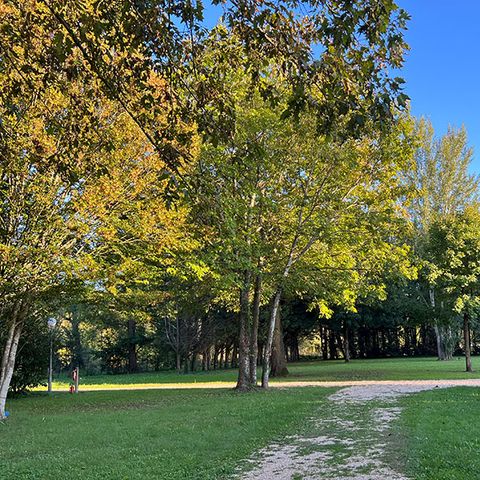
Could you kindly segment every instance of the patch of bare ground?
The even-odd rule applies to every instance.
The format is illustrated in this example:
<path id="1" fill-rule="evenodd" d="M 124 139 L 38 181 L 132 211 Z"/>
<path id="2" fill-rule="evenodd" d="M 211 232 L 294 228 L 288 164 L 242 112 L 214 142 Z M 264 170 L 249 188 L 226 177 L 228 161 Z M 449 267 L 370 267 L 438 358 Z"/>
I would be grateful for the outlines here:
<path id="1" fill-rule="evenodd" d="M 409 480 L 404 475 L 393 470 L 386 462 L 386 450 L 392 422 L 402 413 L 397 400 L 400 396 L 435 388 L 445 388 L 459 385 L 459 381 L 394 381 L 396 382 L 360 383 L 341 389 L 329 397 L 329 404 L 320 411 L 318 417 L 310 419 L 309 434 L 291 436 L 278 443 L 269 445 L 250 458 L 247 465 L 236 478 L 247 480 Z M 472 385 L 478 383 L 467 381 L 463 384 Z"/>

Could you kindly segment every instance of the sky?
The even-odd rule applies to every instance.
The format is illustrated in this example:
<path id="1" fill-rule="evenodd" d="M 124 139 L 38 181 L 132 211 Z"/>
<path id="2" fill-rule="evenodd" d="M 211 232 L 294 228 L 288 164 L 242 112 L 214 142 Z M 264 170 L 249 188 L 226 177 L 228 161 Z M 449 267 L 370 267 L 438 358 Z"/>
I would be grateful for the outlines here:
<path id="1" fill-rule="evenodd" d="M 480 66 L 480 0 L 397 0 L 397 4 L 410 13 L 411 19 L 405 37 L 410 47 L 403 71 L 399 74 L 406 80 L 405 91 L 411 98 L 411 107 L 413 115 L 429 117 L 438 136 L 445 133 L 449 125 L 457 127 L 465 125 L 469 138 L 469 142 L 475 152 L 471 170 L 480 173 Z"/>

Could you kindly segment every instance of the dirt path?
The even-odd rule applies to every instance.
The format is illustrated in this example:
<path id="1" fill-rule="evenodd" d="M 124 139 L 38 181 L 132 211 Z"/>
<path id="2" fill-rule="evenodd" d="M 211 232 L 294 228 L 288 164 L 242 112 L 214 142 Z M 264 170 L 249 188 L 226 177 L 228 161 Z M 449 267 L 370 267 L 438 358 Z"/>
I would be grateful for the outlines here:
<path id="1" fill-rule="evenodd" d="M 277 444 L 272 444 L 258 452 L 242 466 L 243 472 L 236 477 L 245 480 L 408 480 L 405 476 L 391 469 L 385 462 L 385 454 L 392 421 L 400 415 L 401 411 L 398 400 L 400 396 L 426 390 L 456 386 L 480 386 L 480 380 L 450 380 L 448 381 L 436 381 L 348 382 L 349 385 L 330 396 L 327 410 L 320 412 L 317 418 L 312 418 L 311 433 L 301 436 L 292 436 Z"/>
<path id="2" fill-rule="evenodd" d="M 456 379 L 454 380 L 393 380 L 375 381 L 371 380 L 349 381 L 293 381 L 273 382 L 269 385 L 273 388 L 314 387 L 366 387 L 383 386 L 388 390 L 411 388 L 417 391 L 439 387 L 465 386 L 480 387 L 480 379 Z M 159 383 L 145 384 L 109 385 L 108 387 L 85 385 L 80 384 L 80 391 L 101 391 L 124 390 L 183 389 L 211 389 L 234 388 L 235 382 L 193 382 L 191 383 Z M 54 388 L 54 391 L 63 392 L 68 391 L 67 387 L 62 388 Z"/>

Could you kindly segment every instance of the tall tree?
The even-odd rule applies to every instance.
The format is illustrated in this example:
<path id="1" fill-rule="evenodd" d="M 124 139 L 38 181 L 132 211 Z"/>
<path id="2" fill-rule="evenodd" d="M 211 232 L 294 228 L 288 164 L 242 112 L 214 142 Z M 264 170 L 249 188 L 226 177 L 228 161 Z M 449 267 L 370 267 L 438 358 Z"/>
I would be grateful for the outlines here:
<path id="1" fill-rule="evenodd" d="M 274 335 L 276 317 L 283 291 L 287 287 L 291 277 L 303 274 L 303 286 L 322 277 L 334 279 L 327 271 L 346 272 L 351 280 L 338 289 L 339 293 L 337 300 L 344 297 L 341 303 L 353 302 L 358 293 L 355 287 L 355 272 L 372 270 L 370 258 L 387 259 L 396 249 L 400 260 L 404 255 L 405 247 L 392 241 L 395 237 L 396 225 L 404 222 L 396 206 L 402 191 L 400 170 L 411 160 L 411 149 L 408 144 L 409 123 L 399 124 L 400 130 L 378 137 L 366 137 L 362 140 L 338 143 L 317 136 L 309 118 L 306 114 L 300 120 L 286 128 L 285 135 L 276 138 L 277 149 L 282 149 L 283 174 L 277 179 L 272 202 L 276 210 L 269 217 L 272 233 L 267 240 L 270 246 L 271 257 L 267 260 L 274 292 L 265 353 L 262 383 L 266 388 L 268 381 L 270 356 Z M 324 304 L 320 293 L 318 303 Z"/>
<path id="2" fill-rule="evenodd" d="M 6 299 L 2 313 L 8 324 L 0 381 L 0 413 L 1 417 L 22 327 L 37 296 L 60 284 L 69 276 L 86 276 L 87 272 L 97 272 L 106 254 L 124 261 L 121 251 L 112 252 L 105 238 L 118 236 L 118 243 L 133 241 L 122 225 L 125 215 L 132 215 L 132 205 L 144 205 L 142 190 L 157 185 L 163 196 L 176 195 L 185 159 L 195 164 L 194 146 L 198 129 L 214 145 L 222 145 L 232 159 L 255 158 L 257 132 L 250 131 L 235 145 L 237 107 L 251 97 L 269 100 L 274 118 L 280 122 L 309 108 L 318 131 L 332 136 L 339 142 L 362 137 L 371 129 L 389 128 L 396 107 L 404 105 L 407 97 L 401 92 L 401 80 L 389 78 L 388 67 L 401 67 L 405 45 L 402 36 L 408 15 L 389 0 L 304 2 L 301 9 L 296 1 L 266 2 L 258 0 L 224 3 L 224 21 L 208 33 L 202 26 L 202 3 L 161 1 L 147 2 L 63 2 L 55 0 L 0 1 L 0 119 L 2 163 L 0 167 L 1 220 L 0 243 L 1 267 L 0 290 Z M 263 228 L 255 230 L 263 187 L 255 168 L 253 176 L 242 184 L 243 193 L 229 202 L 232 209 L 240 197 L 246 206 L 237 218 L 242 235 L 231 251 L 240 272 L 240 324 L 244 326 L 241 337 L 241 377 L 250 383 L 250 365 L 255 352 L 247 340 L 255 337 L 250 330 L 250 294 L 253 278 L 258 278 L 263 255 L 256 245 L 272 245 L 257 241 Z M 231 83 L 231 71 L 249 79 L 240 96 Z M 199 61 L 202 55 L 216 48 L 210 62 Z M 239 176 L 231 184 L 237 192 Z M 288 186 L 288 178 L 278 183 Z"/>
<path id="3" fill-rule="evenodd" d="M 55 41 L 38 28 L 39 38 L 32 38 L 30 48 L 17 47 L 10 53 L 21 56 L 19 63 L 1 55 L 0 131 L 0 291 L 4 300 L 0 312 L 4 328 L 8 332 L 3 350 L 0 377 L 0 417 L 4 412 L 5 400 L 13 370 L 17 350 L 23 326 L 27 322 L 37 299 L 73 278 L 84 278 L 97 271 L 95 265 L 109 251 L 100 245 L 102 237 L 119 234 L 118 243 L 127 243 L 130 239 L 111 226 L 140 205 L 145 191 L 155 185 L 161 189 L 166 164 L 137 133 L 136 126 L 128 116 L 119 113 L 112 102 L 104 96 L 91 97 L 84 93 L 97 82 L 87 74 L 73 79 L 66 73 L 52 84 L 48 82 L 49 68 L 43 80 L 35 69 L 36 80 L 27 74 L 29 55 L 46 55 Z M 80 60 L 78 50 L 69 57 L 73 65 Z M 0 34 L 8 36 L 11 32 L 1 28 Z"/>
<path id="4" fill-rule="evenodd" d="M 408 181 L 413 190 L 410 208 L 411 217 L 415 227 L 414 244 L 417 255 L 421 258 L 424 252 L 424 242 L 428 235 L 430 226 L 435 222 L 440 221 L 450 215 L 461 211 L 478 199 L 480 177 L 469 172 L 474 150 L 468 146 L 467 132 L 464 127 L 460 129 L 449 128 L 448 132 L 439 139 L 435 139 L 433 128 L 429 121 L 422 119 L 417 123 L 417 130 L 419 145 L 416 155 L 416 167 L 407 173 Z M 426 300 L 430 303 L 437 343 L 437 352 L 439 360 L 447 360 L 452 358 L 453 348 L 451 326 L 441 311 L 442 300 L 431 284 L 421 290 L 426 290 Z"/>
<path id="5" fill-rule="evenodd" d="M 464 347 L 467 373 L 472 371 L 471 356 L 471 320 L 479 315 L 480 309 L 480 213 L 477 205 L 468 207 L 462 212 L 454 213 L 436 221 L 431 225 L 427 251 L 430 262 L 429 267 L 429 278 L 432 283 L 444 296 L 452 313 L 463 317 Z"/>

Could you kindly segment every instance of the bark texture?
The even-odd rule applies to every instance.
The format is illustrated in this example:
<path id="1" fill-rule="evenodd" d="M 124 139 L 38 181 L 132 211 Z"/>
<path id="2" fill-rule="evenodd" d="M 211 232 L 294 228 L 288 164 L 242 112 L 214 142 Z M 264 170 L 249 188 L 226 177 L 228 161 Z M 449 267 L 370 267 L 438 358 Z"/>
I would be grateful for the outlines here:
<path id="1" fill-rule="evenodd" d="M 269 384 L 270 371 L 271 365 L 271 357 L 274 335 L 275 326 L 277 314 L 279 308 L 281 297 L 281 289 L 279 288 L 276 292 L 273 299 L 271 311 L 270 315 L 269 328 L 268 332 L 267 339 L 264 349 L 263 367 L 262 376 L 262 388 L 268 388 Z"/>
<path id="2" fill-rule="evenodd" d="M 346 363 L 350 362 L 350 345 L 349 332 L 349 328 L 348 324 L 344 321 L 343 330 L 343 349 L 344 359 Z"/>
<path id="3" fill-rule="evenodd" d="M 255 280 L 252 322 L 250 340 L 250 369 L 249 373 L 250 377 L 250 384 L 255 387 L 257 383 L 257 373 L 258 351 L 258 333 L 260 309 L 262 282 L 260 274 L 257 274 Z"/>
<path id="4" fill-rule="evenodd" d="M 250 302 L 249 298 L 250 288 L 250 273 L 245 273 L 244 283 L 240 291 L 239 334 L 239 347 L 238 354 L 239 370 L 236 389 L 241 390 L 245 390 L 250 388 L 250 358 L 249 360 L 250 334 Z"/>
<path id="5" fill-rule="evenodd" d="M 23 327 L 24 320 L 27 313 L 28 305 L 26 301 L 18 301 L 14 306 L 12 311 L 10 324 L 0 366 L 0 419 L 5 419 L 5 409 L 7 396 L 14 370 L 16 356 Z"/>
<path id="6" fill-rule="evenodd" d="M 128 329 L 128 342 L 129 340 L 128 349 L 128 369 L 130 373 L 134 373 L 138 371 L 136 335 L 136 323 L 134 319 L 129 319 L 127 327 Z"/>
<path id="7" fill-rule="evenodd" d="M 438 323 L 437 318 L 434 321 L 434 330 L 436 339 L 437 351 L 437 356 L 439 361 L 451 360 L 453 357 L 453 351 L 454 347 L 453 342 L 451 328 L 448 326 L 443 326 Z M 435 295 L 435 291 L 433 287 L 430 287 L 429 292 L 431 306 L 434 310 L 436 306 Z"/>
<path id="8" fill-rule="evenodd" d="M 463 322 L 464 344 L 465 355 L 466 365 L 466 372 L 473 372 L 472 366 L 471 359 L 471 351 L 470 328 L 470 322 L 469 315 L 465 312 Z"/>
<path id="9" fill-rule="evenodd" d="M 277 310 L 275 323 L 273 344 L 271 362 L 271 369 L 270 376 L 275 377 L 287 376 L 289 374 L 287 366 L 286 356 L 284 342 L 283 334 L 283 330 L 281 321 L 280 306 Z"/>

